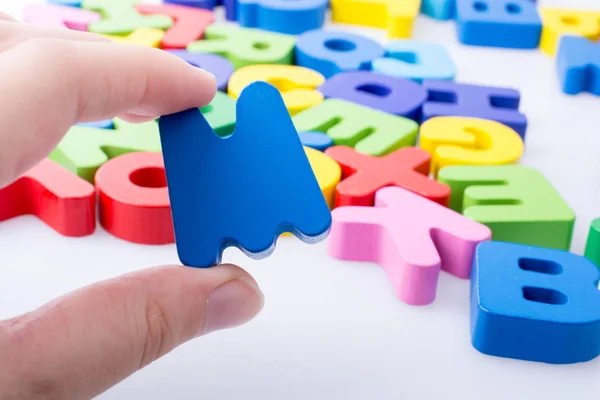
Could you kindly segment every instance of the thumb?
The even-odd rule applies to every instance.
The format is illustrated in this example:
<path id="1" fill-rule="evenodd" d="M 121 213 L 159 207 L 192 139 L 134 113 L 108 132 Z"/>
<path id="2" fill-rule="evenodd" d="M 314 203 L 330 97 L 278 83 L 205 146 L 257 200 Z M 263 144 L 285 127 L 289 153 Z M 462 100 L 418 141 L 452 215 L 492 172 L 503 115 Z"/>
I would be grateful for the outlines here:
<path id="1" fill-rule="evenodd" d="M 93 285 L 59 299 L 33 312 L 0 324 L 0 393 L 8 394 L 8 398 L 45 398 L 82 399 L 92 398 L 190 339 L 218 330 L 235 327 L 252 319 L 261 310 L 263 297 L 255 281 L 244 270 L 232 265 L 223 265 L 208 269 L 171 266 L 145 270 Z"/>

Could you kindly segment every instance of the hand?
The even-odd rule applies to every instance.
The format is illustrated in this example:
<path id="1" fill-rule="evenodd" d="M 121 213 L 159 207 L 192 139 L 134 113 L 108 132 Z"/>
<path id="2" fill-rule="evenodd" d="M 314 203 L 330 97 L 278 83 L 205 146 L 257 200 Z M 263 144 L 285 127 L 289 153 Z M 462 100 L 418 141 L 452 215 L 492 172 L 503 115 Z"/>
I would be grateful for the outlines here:
<path id="1" fill-rule="evenodd" d="M 235 327 L 253 318 L 262 308 L 262 294 L 253 278 L 240 268 L 232 265 L 223 265 L 206 270 L 177 266 L 152 268 L 93 285 L 62 297 L 32 312 L 0 323 L 0 399 L 28 399 L 35 398 L 88 399 L 94 397 L 188 340 L 218 330 Z M 209 104 L 216 92 L 214 77 L 161 50 L 115 44 L 90 33 L 65 30 L 51 30 L 22 24 L 0 14 L 0 187 L 7 185 L 50 153 L 73 124 L 117 117 L 133 122 L 147 121 L 163 115 Z"/>

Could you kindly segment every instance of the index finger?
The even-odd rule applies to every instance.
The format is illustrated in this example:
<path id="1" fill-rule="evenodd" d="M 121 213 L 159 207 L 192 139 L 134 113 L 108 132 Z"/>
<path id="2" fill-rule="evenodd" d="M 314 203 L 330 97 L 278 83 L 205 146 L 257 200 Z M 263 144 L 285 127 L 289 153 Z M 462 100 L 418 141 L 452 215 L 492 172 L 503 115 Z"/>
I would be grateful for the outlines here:
<path id="1" fill-rule="evenodd" d="M 77 123 L 102 120 L 125 114 L 136 121 L 148 120 L 187 109 L 206 106 L 216 94 L 216 84 L 214 76 L 164 51 L 139 46 L 100 42 L 85 42 L 50 39 L 33 39 L 0 54 L 0 105 L 0 188 L 22 174 L 50 153 L 71 126 Z"/>

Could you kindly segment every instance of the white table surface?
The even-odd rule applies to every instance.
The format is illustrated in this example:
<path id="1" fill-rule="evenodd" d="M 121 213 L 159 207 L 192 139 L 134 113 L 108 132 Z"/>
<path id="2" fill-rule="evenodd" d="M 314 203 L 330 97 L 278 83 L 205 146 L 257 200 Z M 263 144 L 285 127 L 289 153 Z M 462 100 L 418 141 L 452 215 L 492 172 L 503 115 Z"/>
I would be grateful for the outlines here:
<path id="1" fill-rule="evenodd" d="M 221 332 L 190 342 L 102 395 L 102 399 L 258 399 L 262 400 L 353 399 L 442 399 L 449 395 L 456 399 L 595 399 L 600 378 L 600 358 L 584 364 L 557 366 L 491 357 L 478 353 L 469 342 L 469 282 L 441 273 L 436 302 L 426 307 L 407 306 L 397 299 L 382 268 L 375 264 L 341 262 L 327 256 L 326 243 L 310 246 L 290 237 L 281 239 L 273 256 L 260 262 L 249 260 L 235 249 L 226 251 L 225 260 L 246 267 L 256 278 L 266 296 L 265 310 L 254 320 L 241 328 Z M 522 90 L 522 110 L 529 119 L 525 154 L 521 163 L 540 169 L 577 213 L 572 252 L 583 253 L 590 221 L 600 215 L 600 98 L 585 94 L 573 97 L 561 94 L 555 72 L 554 60 L 539 51 L 518 51 L 468 47 L 458 44 L 453 22 L 440 22 L 421 16 L 415 26 L 413 38 L 445 43 L 458 68 L 457 81 L 512 87 Z M 178 262 L 175 246 L 140 246 L 121 241 L 100 229 L 92 236 L 79 239 L 63 238 L 32 217 L 22 217 L 0 224 L 0 319 L 18 315 L 86 284 L 149 266 Z M 23 7 L 36 1 L 20 0 L 1 0 L 0 9 L 20 19 Z M 600 9 L 600 0 L 574 1 L 539 1 L 540 6 L 552 5 Z M 385 42 L 383 31 L 342 27 Z"/>

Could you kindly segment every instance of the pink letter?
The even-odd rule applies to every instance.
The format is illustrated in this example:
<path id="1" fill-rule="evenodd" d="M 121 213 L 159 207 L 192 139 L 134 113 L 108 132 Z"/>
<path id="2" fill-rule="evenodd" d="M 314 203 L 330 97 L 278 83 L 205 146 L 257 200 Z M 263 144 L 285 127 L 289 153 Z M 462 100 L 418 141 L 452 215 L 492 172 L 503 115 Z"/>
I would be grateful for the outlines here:
<path id="1" fill-rule="evenodd" d="M 37 25 L 61 28 L 68 28 L 73 30 L 88 31 L 88 25 L 101 19 L 101 14 L 89 10 L 73 7 L 50 4 L 35 4 L 27 7 L 24 12 L 24 22 Z"/>
<path id="2" fill-rule="evenodd" d="M 475 248 L 481 242 L 491 240 L 491 232 L 489 228 L 452 210 L 402 188 L 396 187 L 385 187 L 375 193 L 375 207 L 357 206 L 339 207 L 332 211 L 333 222 L 329 239 L 329 254 L 337 259 L 356 261 L 376 262 L 384 267 L 400 299 L 406 303 L 414 305 L 425 305 L 434 301 L 440 268 L 460 278 L 469 279 Z"/>

